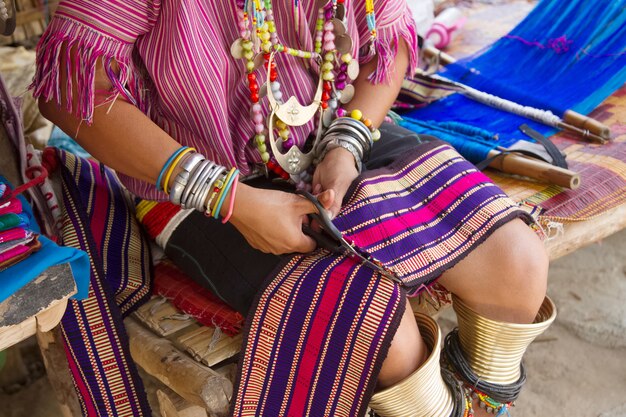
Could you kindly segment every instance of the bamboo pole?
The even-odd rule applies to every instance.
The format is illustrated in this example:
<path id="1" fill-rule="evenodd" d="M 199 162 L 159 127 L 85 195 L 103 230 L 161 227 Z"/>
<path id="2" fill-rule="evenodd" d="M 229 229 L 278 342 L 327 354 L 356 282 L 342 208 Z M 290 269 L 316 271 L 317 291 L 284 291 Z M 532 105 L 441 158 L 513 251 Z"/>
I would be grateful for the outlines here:
<path id="1" fill-rule="evenodd" d="M 489 152 L 488 158 L 496 158 L 488 165 L 491 167 L 507 173 L 526 176 L 540 181 L 574 190 L 580 186 L 581 182 L 579 174 L 570 170 L 554 166 L 546 162 L 516 154 L 508 154 L 495 150 Z"/>

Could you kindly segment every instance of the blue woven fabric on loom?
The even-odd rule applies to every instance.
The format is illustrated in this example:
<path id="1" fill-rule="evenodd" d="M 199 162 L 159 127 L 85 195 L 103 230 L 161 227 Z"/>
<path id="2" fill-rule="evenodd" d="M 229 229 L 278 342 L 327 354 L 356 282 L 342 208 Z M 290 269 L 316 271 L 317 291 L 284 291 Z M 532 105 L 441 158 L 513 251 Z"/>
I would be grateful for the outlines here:
<path id="1" fill-rule="evenodd" d="M 586 115 L 626 82 L 626 0 L 573 0 L 565 2 L 560 0 L 542 0 L 534 10 L 508 35 L 476 54 L 447 67 L 441 74 L 447 78 L 469 85 L 477 89 L 518 103 L 551 111 L 560 117 L 567 108 Z M 524 122 L 546 135 L 554 133 L 554 129 L 515 115 L 497 110 L 468 99 L 459 94 L 454 94 L 424 108 L 406 113 L 404 126 L 417 132 L 451 137 L 456 140 L 468 138 L 462 135 L 426 128 L 420 121 L 454 121 L 485 129 L 500 138 L 493 146 L 509 146 L 520 139 L 528 139 L 518 129 Z"/>

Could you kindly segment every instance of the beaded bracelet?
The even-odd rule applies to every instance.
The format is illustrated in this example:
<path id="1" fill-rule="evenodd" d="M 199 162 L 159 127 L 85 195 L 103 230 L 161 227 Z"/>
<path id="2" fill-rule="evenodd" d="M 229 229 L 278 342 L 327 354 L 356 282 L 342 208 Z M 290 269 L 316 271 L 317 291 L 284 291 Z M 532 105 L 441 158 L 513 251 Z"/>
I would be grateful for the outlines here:
<path id="1" fill-rule="evenodd" d="M 161 181 L 164 174 L 166 170 L 170 165 L 173 160 L 182 152 L 189 147 L 185 146 L 182 146 L 173 153 L 167 160 L 160 171 L 159 175 L 158 175 L 156 184 L 157 188 L 158 191 L 162 191 L 161 185 Z"/>
<path id="2" fill-rule="evenodd" d="M 216 179 L 213 185 L 213 191 L 208 199 L 205 204 L 205 211 L 204 213 L 206 217 L 212 217 L 212 204 L 216 197 L 217 197 L 224 186 L 226 177 L 228 176 L 228 172 L 221 172 L 222 176 L 223 177 Z"/>
<path id="3" fill-rule="evenodd" d="M 342 108 L 337 108 L 336 114 L 339 118 L 348 116 L 363 123 L 371 132 L 373 141 L 379 140 L 381 136 L 379 129 L 375 128 L 372 121 L 364 116 L 360 110 L 357 109 L 351 110 L 348 115 L 348 111 Z"/>
<path id="4" fill-rule="evenodd" d="M 188 147 L 181 152 L 176 156 L 168 169 L 164 180 L 163 187 L 163 191 L 167 194 L 169 194 L 168 184 L 171 176 L 175 168 L 180 161 L 184 155 L 190 152 L 196 152 L 195 148 Z"/>
<path id="5" fill-rule="evenodd" d="M 219 214 L 225 198 L 229 190 L 232 185 L 232 181 L 239 172 L 239 170 L 233 167 L 229 173 L 225 181 L 225 185 L 220 192 L 217 202 L 213 210 L 212 215 L 214 219 L 219 219 Z"/>

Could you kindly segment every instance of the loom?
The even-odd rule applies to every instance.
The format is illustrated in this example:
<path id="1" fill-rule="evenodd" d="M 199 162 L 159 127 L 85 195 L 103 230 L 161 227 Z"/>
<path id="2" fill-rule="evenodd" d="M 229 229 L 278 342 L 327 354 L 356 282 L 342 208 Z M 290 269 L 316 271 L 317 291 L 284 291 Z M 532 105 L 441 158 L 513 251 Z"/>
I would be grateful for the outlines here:
<path id="1" fill-rule="evenodd" d="M 550 111 L 562 119 L 572 121 L 566 113 L 570 109 L 582 114 L 587 114 L 626 82 L 626 47 L 623 41 L 626 37 L 626 0 L 599 0 L 593 3 L 577 0 L 564 3 L 557 0 L 542 0 L 532 12 L 510 33 L 478 53 L 457 62 L 451 62 L 439 73 L 445 78 L 469 86 L 474 89 L 524 105 Z M 553 134 L 557 129 L 493 108 L 472 100 L 461 94 L 451 94 L 426 107 L 405 113 L 402 125 L 418 133 L 432 134 L 450 142 L 470 161 L 477 162 L 486 159 L 489 153 L 499 147 L 508 147 L 521 139 L 531 140 L 519 132 L 519 126 L 525 123 L 546 136 Z"/>

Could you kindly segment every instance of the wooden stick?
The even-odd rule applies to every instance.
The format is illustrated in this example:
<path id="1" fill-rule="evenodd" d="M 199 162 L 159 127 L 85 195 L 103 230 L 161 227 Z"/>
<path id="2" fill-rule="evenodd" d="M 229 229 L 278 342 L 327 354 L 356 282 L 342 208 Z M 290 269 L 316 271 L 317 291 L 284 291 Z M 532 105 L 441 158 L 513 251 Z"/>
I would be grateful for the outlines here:
<path id="1" fill-rule="evenodd" d="M 130 349 L 133 359 L 147 372 L 161 381 L 190 403 L 206 408 L 211 416 L 227 416 L 229 408 L 229 404 L 233 391 L 232 383 L 227 379 L 209 368 L 196 362 L 186 354 L 175 347 L 169 340 L 158 337 L 142 326 L 133 317 L 127 317 L 124 322 L 130 341 Z"/>
<path id="2" fill-rule="evenodd" d="M 432 46 L 427 46 L 421 49 L 427 58 L 436 59 L 444 65 L 447 65 L 456 62 L 456 59 L 444 52 Z"/>
<path id="3" fill-rule="evenodd" d="M 546 162 L 520 155 L 514 154 L 506 154 L 496 150 L 489 151 L 488 158 L 497 157 L 488 165 L 491 167 L 507 173 L 526 176 L 540 181 L 574 190 L 578 188 L 581 182 L 579 174 L 570 170 L 554 166 Z"/>
<path id="4" fill-rule="evenodd" d="M 604 124 L 594 119 L 571 110 L 567 110 L 563 116 L 563 121 L 568 124 L 576 127 L 584 131 L 588 131 L 593 134 L 608 140 L 611 136 L 610 128 Z"/>

